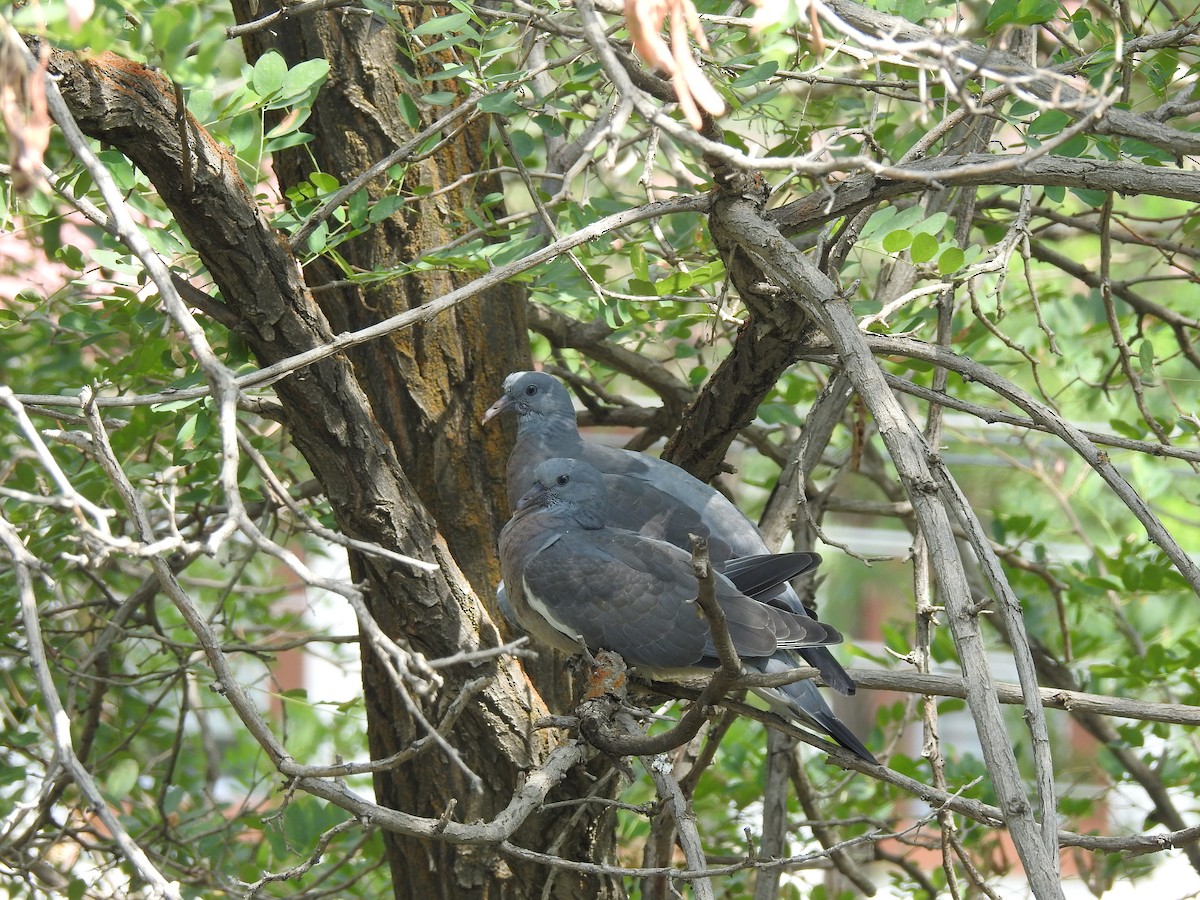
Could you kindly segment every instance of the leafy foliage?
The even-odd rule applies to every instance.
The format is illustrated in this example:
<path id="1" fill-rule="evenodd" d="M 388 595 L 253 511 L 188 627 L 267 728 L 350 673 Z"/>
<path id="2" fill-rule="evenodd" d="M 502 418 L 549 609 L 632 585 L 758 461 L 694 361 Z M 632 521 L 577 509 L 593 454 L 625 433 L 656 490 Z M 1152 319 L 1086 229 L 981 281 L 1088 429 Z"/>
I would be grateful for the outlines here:
<path id="1" fill-rule="evenodd" d="M 562 251 L 515 274 L 531 315 L 533 353 L 587 396 L 591 421 L 633 428 L 639 449 L 673 435 L 685 406 L 700 397 L 744 413 L 730 456 L 740 472 L 719 481 L 778 538 L 829 548 L 816 598 L 822 615 L 853 638 L 846 655 L 887 673 L 958 672 L 963 649 L 945 626 L 950 602 L 909 573 L 930 566 L 903 474 L 865 404 L 849 402 L 801 479 L 779 480 L 800 454 L 807 415 L 844 361 L 829 351 L 830 328 L 783 284 L 739 281 L 746 252 L 722 246 L 698 210 L 670 205 L 714 188 L 721 170 L 757 170 L 771 187 L 769 221 L 840 287 L 904 411 L 924 426 L 982 526 L 1016 598 L 1044 687 L 1162 704 L 1166 719 L 1116 719 L 1092 708 L 1049 714 L 1061 830 L 1083 847 L 1070 863 L 1094 891 L 1152 873 L 1158 859 L 1091 852 L 1085 831 L 1121 836 L 1180 829 L 1200 783 L 1200 751 L 1184 725 L 1200 703 L 1195 576 L 1136 515 L 1140 503 L 1176 546 L 1195 547 L 1198 252 L 1195 35 L 1159 3 L 1102 10 L 1020 0 L 969 8 L 879 0 L 730 15 L 724 4 L 698 3 L 710 45 L 702 66 L 730 112 L 698 137 L 662 99 L 670 84 L 631 83 L 598 51 L 589 20 L 620 26 L 580 6 L 442 4 L 412 25 L 400 7 L 374 2 L 302 15 L 356 17 L 401 47 L 394 101 L 408 149 L 374 175 L 321 169 L 314 143 L 333 140 L 314 109 L 329 80 L 352 77 L 321 57 L 290 62 L 280 50 L 245 59 L 232 11 L 211 0 L 166 4 L 102 0 L 82 24 L 69 1 L 25 5 L 6 14 L 6 42 L 33 35 L 90 59 L 108 51 L 164 74 L 207 139 L 223 147 L 314 291 L 353 289 L 368 307 L 388 284 L 468 283 L 554 244 Z M 15 160 L 6 172 L 0 326 L 0 492 L 8 570 L 1 582 L 0 810 L 0 860 L 13 896 L 151 894 L 83 787 L 64 771 L 47 686 L 65 709 L 73 751 L 130 838 L 186 896 L 379 896 L 387 891 L 380 832 L 305 790 L 280 789 L 278 765 L 231 707 L 194 623 L 162 596 L 160 564 L 177 576 L 291 757 L 308 762 L 367 759 L 364 701 L 335 701 L 277 681 L 285 645 L 352 665 L 354 644 L 321 631 L 304 600 L 343 522 L 293 443 L 270 386 L 244 387 L 232 434 L 196 336 L 172 310 L 144 260 L 115 232 L 97 174 L 59 131 L 48 132 L 47 183 L 21 187 L 18 138 L 39 128 L 28 98 L 9 91 L 0 99 Z M 850 777 L 809 753 L 782 783 L 807 784 L 826 829 L 788 831 L 780 855 L 831 859 L 844 876 L 867 863 L 900 894 L 1018 877 L 1004 835 L 980 814 L 937 808 L 937 797 L 1000 805 L 967 704 L 949 697 L 924 705 L 901 679 L 839 706 L 896 777 Z M 151 248 L 186 285 L 201 339 L 231 376 L 252 374 L 262 362 L 219 312 L 233 307 L 162 193 L 120 147 L 92 146 Z M 738 719 L 695 772 L 690 797 L 711 863 L 743 861 L 763 826 L 764 728 Z M 777 334 L 753 299 L 756 290 L 804 323 L 764 394 L 713 397 L 725 369 L 761 330 Z M 652 785 L 641 777 L 624 785 L 618 832 L 622 865 L 641 866 L 659 832 Z M 419 236 L 421 219 L 451 220 L 452 240 L 399 247 L 388 263 L 363 269 L 356 250 L 386 226 Z M 426 167 L 467 123 L 486 123 L 475 169 L 444 185 Z M 1018 705 L 1006 720 L 1029 796 L 1039 769 Z M 998 681 L 1014 681 L 1015 635 L 984 627 Z M 664 207 L 569 248 L 570 237 L 651 200 Z M 717 895 L 748 896 L 766 869 L 750 863 L 722 878 Z M 146 538 L 110 459 L 142 502 L 155 540 Z M 967 553 L 977 602 L 996 594 Z M 1136 503 L 1097 474 L 1107 466 L 1131 486 Z M 39 678 L 33 647 L 43 640 L 49 681 Z M 277 175 L 283 158 L 307 173 L 288 182 Z M 458 221 L 447 199 L 462 192 L 471 202 Z M 1193 868 L 1200 863 L 1192 833 L 1180 841 Z M 628 878 L 628 891 L 650 897 L 653 884 Z M 345 780 L 366 795 L 371 779 L 360 773 Z M 241 506 L 252 526 L 226 527 Z M 14 49 L 5 74 L 26 70 Z M 788 814 L 812 819 L 792 795 Z"/>

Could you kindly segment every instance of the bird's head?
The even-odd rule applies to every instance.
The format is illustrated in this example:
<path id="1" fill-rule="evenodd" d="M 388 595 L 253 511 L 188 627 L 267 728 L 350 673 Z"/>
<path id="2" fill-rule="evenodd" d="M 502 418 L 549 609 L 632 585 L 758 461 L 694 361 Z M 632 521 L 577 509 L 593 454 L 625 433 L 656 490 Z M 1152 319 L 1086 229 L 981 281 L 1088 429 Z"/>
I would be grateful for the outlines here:
<path id="1" fill-rule="evenodd" d="M 581 460 L 562 458 L 545 460 L 534 469 L 535 480 L 531 489 L 517 502 L 517 512 L 541 508 L 556 508 L 571 509 L 585 523 L 585 527 L 600 527 L 605 519 L 606 493 L 603 476 L 595 467 Z"/>
<path id="2" fill-rule="evenodd" d="M 517 414 L 521 423 L 533 418 L 551 418 L 557 416 L 567 416 L 574 422 L 574 412 L 567 389 L 555 378 L 547 373 L 530 371 L 511 373 L 505 380 L 503 394 L 487 411 L 482 419 L 485 424 L 497 415 L 511 411 Z"/>

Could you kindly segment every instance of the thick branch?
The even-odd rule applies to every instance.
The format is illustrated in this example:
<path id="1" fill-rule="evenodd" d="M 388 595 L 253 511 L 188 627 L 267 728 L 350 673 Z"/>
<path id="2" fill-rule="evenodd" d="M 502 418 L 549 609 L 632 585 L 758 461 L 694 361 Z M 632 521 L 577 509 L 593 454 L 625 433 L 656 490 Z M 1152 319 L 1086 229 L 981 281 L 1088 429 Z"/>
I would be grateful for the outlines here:
<path id="1" fill-rule="evenodd" d="M 1200 707 L 1186 704 L 1160 703 L 1084 692 L 1057 687 L 1039 687 L 1038 694 L 1044 708 L 1153 722 L 1200 727 Z M 967 695 L 964 679 L 955 676 L 861 667 L 847 669 L 849 675 L 865 689 L 916 693 L 933 696 L 965 699 Z M 811 667 L 801 666 L 780 675 L 746 674 L 735 683 L 735 689 L 776 686 L 807 678 L 819 678 L 817 670 Z M 1022 686 L 998 681 L 995 685 L 997 699 L 1004 704 L 1015 705 L 1024 704 Z"/>
<path id="2" fill-rule="evenodd" d="M 758 407 L 783 374 L 796 360 L 798 349 L 813 329 L 812 320 L 792 303 L 780 301 L 778 286 L 763 283 L 759 267 L 738 246 L 738 236 L 729 232 L 725 218 L 713 214 L 709 222 L 710 231 L 724 261 L 728 276 L 749 312 L 728 355 L 718 366 L 690 407 L 679 430 L 670 438 L 661 455 L 706 482 L 720 472 L 725 455 L 737 434 L 754 420 Z M 760 209 L 767 199 L 766 186 L 761 177 L 727 170 L 712 159 L 706 159 L 720 180 L 727 181 L 716 196 L 737 195 Z"/>
<path id="3" fill-rule="evenodd" d="M 905 179 L 891 172 L 881 175 L 859 175 L 847 179 L 829 191 L 818 191 L 769 212 L 767 217 L 788 235 L 817 228 L 830 221 L 853 214 L 866 207 L 912 193 L 924 193 L 930 190 L 929 176 L 942 186 L 1027 185 L 1059 186 L 1113 192 L 1124 195 L 1147 194 L 1200 203 L 1200 172 L 1101 160 L 1043 156 L 1016 166 L 1005 166 L 1005 157 L 987 153 L 922 159 L 896 167 L 899 172 L 911 171 L 922 176 L 921 180 Z M 992 172 L 982 168 L 991 164 Z"/>
<path id="4" fill-rule="evenodd" d="M 967 580 L 938 485 L 927 465 L 928 448 L 888 387 L 847 302 L 838 295 L 835 285 L 801 254 L 742 197 L 725 195 L 714 202 L 714 216 L 723 216 L 728 232 L 736 237 L 742 250 L 756 260 L 773 279 L 800 298 L 805 308 L 820 319 L 837 349 L 838 358 L 871 412 L 913 504 L 918 523 L 928 543 L 935 572 L 967 681 L 967 701 L 979 729 L 983 751 L 1001 805 L 1036 897 L 1062 897 L 1062 889 L 1055 874 L 1058 854 L 1049 854 L 1041 834 L 1054 827 L 1054 822 L 1035 823 L 999 706 Z M 1036 701 L 1029 706 L 1040 715 Z"/>

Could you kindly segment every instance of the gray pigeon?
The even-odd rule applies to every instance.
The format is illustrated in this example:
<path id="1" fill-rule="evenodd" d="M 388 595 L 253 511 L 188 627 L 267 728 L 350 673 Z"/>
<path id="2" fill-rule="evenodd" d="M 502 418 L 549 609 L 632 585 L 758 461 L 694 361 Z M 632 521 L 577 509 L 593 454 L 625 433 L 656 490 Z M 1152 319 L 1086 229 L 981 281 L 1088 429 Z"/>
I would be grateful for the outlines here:
<path id="1" fill-rule="evenodd" d="M 509 507 L 513 507 L 532 485 L 536 466 L 550 457 L 582 459 L 603 473 L 609 501 L 606 524 L 668 541 L 682 549 L 690 547 L 690 534 L 702 534 L 710 539 L 710 555 L 716 568 L 725 569 L 729 558 L 765 555 L 770 552 L 757 528 L 725 496 L 677 466 L 648 455 L 584 441 L 579 432 L 570 395 L 555 377 L 539 372 L 515 372 L 505 379 L 503 396 L 485 413 L 484 423 L 503 412 L 516 412 L 519 433 L 507 467 Z M 828 687 L 848 696 L 855 692 L 854 682 L 826 648 L 818 646 L 800 650 L 801 657 L 818 670 Z M 783 583 L 756 599 L 800 615 L 810 615 L 790 585 Z M 804 681 L 813 712 L 833 717 L 814 685 Z"/>
<path id="2" fill-rule="evenodd" d="M 650 675 L 667 678 L 714 669 L 719 663 L 710 630 L 695 600 L 698 588 L 689 553 L 670 543 L 627 530 L 606 526 L 606 479 L 590 463 L 556 457 L 535 467 L 532 487 L 516 503 L 516 511 L 500 536 L 500 555 L 510 613 L 533 637 L 568 654 L 587 649 L 616 651 L 629 664 Z M 734 646 L 748 671 L 768 673 L 785 672 L 794 667 L 789 651 L 842 641 L 840 633 L 815 619 L 755 600 L 746 591 L 764 591 L 814 565 L 813 553 L 762 555 L 734 562 L 734 578 L 716 572 L 714 585 Z M 818 729 L 863 759 L 875 763 L 873 755 L 826 707 L 813 711 L 807 692 L 794 690 L 811 682 L 800 682 L 776 688 L 755 689 L 778 711 L 793 720 Z"/>

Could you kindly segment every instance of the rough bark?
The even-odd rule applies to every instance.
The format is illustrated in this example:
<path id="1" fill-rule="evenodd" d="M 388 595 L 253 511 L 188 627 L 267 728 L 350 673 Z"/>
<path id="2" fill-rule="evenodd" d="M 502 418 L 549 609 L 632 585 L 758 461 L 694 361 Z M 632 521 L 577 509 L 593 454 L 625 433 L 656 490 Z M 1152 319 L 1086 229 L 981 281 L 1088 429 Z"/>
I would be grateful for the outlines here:
<path id="1" fill-rule="evenodd" d="M 709 228 L 725 264 L 729 279 L 747 308 L 747 315 L 728 355 L 707 382 L 687 412 L 681 426 L 664 447 L 663 457 L 707 482 L 718 474 L 736 433 L 753 422 L 760 405 L 783 374 L 797 359 L 800 351 L 815 330 L 811 319 L 786 297 L 780 296 L 782 288 L 764 280 L 761 269 L 738 247 L 736 236 L 729 233 L 719 216 L 710 216 Z M 765 201 L 767 188 L 761 176 L 727 171 L 710 161 L 724 185 L 717 193 L 734 193 Z"/>
<path id="2" fill-rule="evenodd" d="M 499 643 L 499 636 L 474 595 L 491 584 L 491 536 L 506 514 L 499 502 L 503 452 L 500 437 L 480 438 L 475 428 L 493 388 L 472 360 L 506 369 L 514 345 L 489 344 L 498 361 L 457 335 L 493 333 L 488 308 L 462 308 L 453 324 L 409 335 L 375 352 L 409 356 L 362 382 L 344 357 L 329 358 L 277 383 L 276 390 L 293 440 L 324 487 L 342 531 L 442 565 L 440 573 L 420 576 L 377 561 L 356 563 L 373 611 L 390 635 L 432 657 Z M 172 86 L 159 74 L 108 53 L 94 60 L 55 51 L 51 63 L 73 113 L 86 133 L 122 151 L 150 178 L 220 289 L 220 300 L 261 364 L 270 364 L 328 341 L 334 330 L 307 290 L 292 252 L 261 214 L 228 152 L 188 119 L 192 179 L 181 178 L 182 151 Z M 448 774 L 453 768 L 436 750 L 379 782 L 380 799 L 424 815 L 441 815 L 450 799 L 458 800 L 455 820 L 485 819 L 504 806 L 526 770 L 544 760 L 554 740 L 529 726 L 546 709 L 517 664 L 501 658 L 486 669 L 448 670 L 443 705 L 464 681 L 486 672 L 493 676 L 448 737 L 484 781 L 482 793 L 472 796 Z M 553 873 L 542 866 L 507 861 L 494 849 L 395 838 L 389 845 L 396 896 L 519 897 L 538 895 Z M 611 843 L 612 831 L 570 807 L 531 819 L 515 842 L 601 861 Z M 421 735 L 388 684 L 380 681 L 371 648 L 364 648 L 372 754 L 385 754 Z M 566 873 L 553 877 L 552 896 L 604 896 L 607 886 Z M 387 313 L 373 310 L 366 297 L 342 295 L 343 326 Z M 578 797 L 591 783 L 581 771 L 563 790 Z M 467 507 L 442 525 L 435 511 L 455 503 Z M 477 484 L 497 484 L 490 502 L 478 496 Z M 408 425 L 400 437 L 386 432 L 380 422 Z M 522 321 L 508 325 L 520 333 Z"/>

